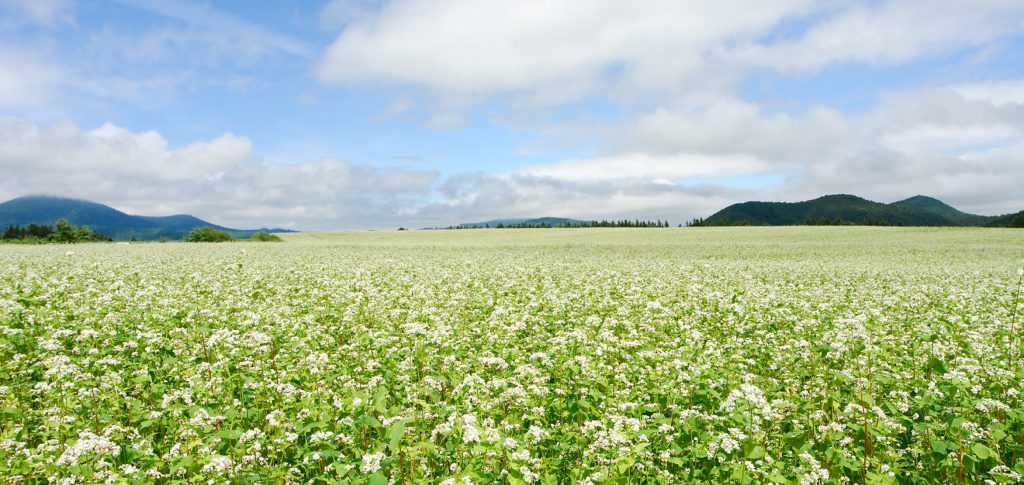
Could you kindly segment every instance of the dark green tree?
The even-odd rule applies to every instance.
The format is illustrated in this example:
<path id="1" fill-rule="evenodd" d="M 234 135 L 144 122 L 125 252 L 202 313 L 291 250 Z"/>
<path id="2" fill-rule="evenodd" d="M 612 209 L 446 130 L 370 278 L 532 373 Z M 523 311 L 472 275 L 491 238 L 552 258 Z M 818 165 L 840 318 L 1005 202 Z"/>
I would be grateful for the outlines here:
<path id="1" fill-rule="evenodd" d="M 189 242 L 224 242 L 231 241 L 233 238 L 229 233 L 209 227 L 199 227 L 192 230 L 189 234 L 185 236 L 184 241 Z"/>

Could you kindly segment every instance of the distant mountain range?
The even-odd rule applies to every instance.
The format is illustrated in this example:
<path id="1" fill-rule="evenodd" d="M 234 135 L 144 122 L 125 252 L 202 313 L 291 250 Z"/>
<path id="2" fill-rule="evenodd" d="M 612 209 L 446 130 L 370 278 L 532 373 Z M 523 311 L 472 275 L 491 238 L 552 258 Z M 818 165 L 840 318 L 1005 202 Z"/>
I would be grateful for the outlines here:
<path id="1" fill-rule="evenodd" d="M 848 224 L 915 226 L 974 226 L 1007 227 L 1024 222 L 1024 211 L 1002 216 L 987 216 L 965 213 L 935 198 L 919 195 L 888 204 L 876 202 L 852 195 L 841 194 L 824 196 L 813 200 L 792 203 L 780 202 L 747 202 L 730 205 L 707 218 L 699 221 L 697 225 L 769 225 Z"/>
<path id="2" fill-rule="evenodd" d="M 752 201 L 730 205 L 707 218 L 691 221 L 690 225 L 716 226 L 739 225 L 836 225 L 840 224 L 897 226 L 1024 227 L 1024 211 L 998 216 L 988 216 L 966 213 L 932 197 L 918 195 L 892 203 L 882 203 L 847 194 L 837 194 L 806 201 L 793 203 Z M 490 228 L 515 226 L 538 227 L 559 227 L 588 226 L 590 221 L 571 218 L 542 217 L 528 218 L 496 219 L 482 222 L 462 223 L 453 228 Z"/>
<path id="3" fill-rule="evenodd" d="M 213 224 L 190 215 L 175 215 L 158 217 L 130 215 L 105 205 L 89 201 L 51 196 L 26 196 L 13 199 L 0 204 L 0 231 L 11 225 L 25 226 L 29 224 L 53 225 L 59 219 L 65 219 L 70 223 L 77 226 L 86 225 L 90 228 L 116 240 L 128 240 L 134 238 L 141 240 L 154 240 L 162 238 L 181 239 L 193 229 L 199 227 L 210 227 L 228 232 L 237 238 L 246 238 L 257 232 L 296 232 L 284 229 L 257 229 L 251 230 L 233 229 Z"/>

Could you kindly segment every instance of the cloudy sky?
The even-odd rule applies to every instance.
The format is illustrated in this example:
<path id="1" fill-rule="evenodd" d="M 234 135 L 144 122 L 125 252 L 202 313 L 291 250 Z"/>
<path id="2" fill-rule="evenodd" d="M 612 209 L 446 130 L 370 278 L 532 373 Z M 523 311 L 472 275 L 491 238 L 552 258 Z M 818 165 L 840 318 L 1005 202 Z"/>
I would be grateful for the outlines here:
<path id="1" fill-rule="evenodd" d="M 659 218 L 678 223 L 744 200 L 802 200 L 832 193 L 850 193 L 889 203 L 916 194 L 932 195 L 970 212 L 998 214 L 1024 209 L 1024 2 L 1017 0 L 761 0 L 757 1 L 341 0 L 328 1 L 0 0 L 0 200 L 28 194 L 60 194 L 103 202 L 128 212 L 150 215 L 189 213 L 232 227 L 277 226 L 316 230 L 442 225 L 504 217 Z"/>

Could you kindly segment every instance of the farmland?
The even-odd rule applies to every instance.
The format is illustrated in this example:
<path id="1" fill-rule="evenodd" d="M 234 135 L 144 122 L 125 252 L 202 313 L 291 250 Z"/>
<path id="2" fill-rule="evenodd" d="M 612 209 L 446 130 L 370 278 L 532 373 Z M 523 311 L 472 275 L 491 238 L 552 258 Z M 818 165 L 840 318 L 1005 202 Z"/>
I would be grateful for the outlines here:
<path id="1" fill-rule="evenodd" d="M 1024 474 L 1024 349 L 1019 292 L 1024 233 L 1008 229 L 908 229 L 857 227 L 473 230 L 286 235 L 284 243 L 0 246 L 0 475 L 11 481 L 307 482 L 402 483 L 723 483 L 1017 483 Z"/>

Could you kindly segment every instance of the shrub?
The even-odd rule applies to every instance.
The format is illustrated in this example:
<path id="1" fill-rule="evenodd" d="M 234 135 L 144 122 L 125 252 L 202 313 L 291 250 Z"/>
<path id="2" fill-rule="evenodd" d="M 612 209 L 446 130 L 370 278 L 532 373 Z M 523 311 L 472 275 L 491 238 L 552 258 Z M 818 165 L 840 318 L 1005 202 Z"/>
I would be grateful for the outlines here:
<path id="1" fill-rule="evenodd" d="M 261 242 L 282 242 L 282 239 L 278 236 L 274 234 L 267 232 L 260 231 L 252 235 L 250 239 L 254 241 Z"/>
<path id="2" fill-rule="evenodd" d="M 199 227 L 192 230 L 184 239 L 187 242 L 222 242 L 231 241 L 233 238 L 229 233 L 209 227 Z"/>

